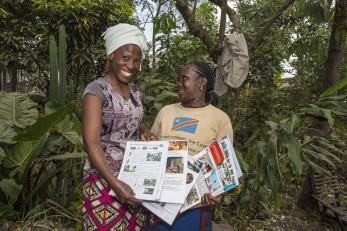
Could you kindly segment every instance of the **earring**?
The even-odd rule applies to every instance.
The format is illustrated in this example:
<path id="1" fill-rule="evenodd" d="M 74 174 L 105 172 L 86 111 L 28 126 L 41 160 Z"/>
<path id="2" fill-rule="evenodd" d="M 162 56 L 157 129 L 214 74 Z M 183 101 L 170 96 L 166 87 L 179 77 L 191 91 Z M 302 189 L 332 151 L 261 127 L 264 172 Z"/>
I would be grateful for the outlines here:
<path id="1" fill-rule="evenodd" d="M 200 87 L 200 91 L 202 91 L 203 87 L 201 85 Z"/>

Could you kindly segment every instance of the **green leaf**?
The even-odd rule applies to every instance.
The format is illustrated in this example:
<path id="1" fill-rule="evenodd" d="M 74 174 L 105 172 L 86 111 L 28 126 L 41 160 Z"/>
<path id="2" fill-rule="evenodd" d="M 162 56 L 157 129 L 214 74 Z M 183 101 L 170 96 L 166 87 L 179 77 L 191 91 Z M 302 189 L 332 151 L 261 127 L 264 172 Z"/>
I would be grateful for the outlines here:
<path id="1" fill-rule="evenodd" d="M 326 156 L 329 156 L 336 161 L 336 162 L 341 163 L 342 161 L 339 157 L 330 152 L 330 151 L 316 145 L 312 144 L 310 144 L 309 147 L 310 147 L 317 152 L 321 153 Z"/>
<path id="2" fill-rule="evenodd" d="M 323 138 L 319 138 L 318 141 L 320 145 L 324 146 L 329 149 L 333 150 L 333 151 L 338 153 L 342 155 L 343 155 L 347 154 L 345 153 L 340 149 L 335 146 L 335 145 L 328 143 L 328 141 Z"/>
<path id="3" fill-rule="evenodd" d="M 0 143 L 13 144 L 17 142 L 12 139 L 17 135 L 13 128 L 9 125 L 1 121 L 0 122 Z"/>
<path id="4" fill-rule="evenodd" d="M 302 150 L 307 153 L 314 157 L 315 158 L 320 161 L 323 161 L 327 163 L 332 167 L 335 168 L 335 164 L 326 156 L 318 152 L 305 148 L 302 149 Z"/>
<path id="5" fill-rule="evenodd" d="M 16 202 L 17 198 L 20 193 L 22 189 L 22 185 L 18 185 L 15 181 L 16 180 L 12 179 L 6 178 L 7 179 L 2 179 L 0 182 L 0 188 L 4 193 L 5 194 L 8 201 L 7 205 L 12 205 Z"/>
<path id="6" fill-rule="evenodd" d="M 308 114 L 317 117 L 321 117 L 327 119 L 330 127 L 332 127 L 334 123 L 334 120 L 332 116 L 331 115 L 331 110 L 323 108 L 318 107 L 318 106 L 313 104 L 309 104 L 311 108 L 306 109 L 306 110 Z"/>
<path id="7" fill-rule="evenodd" d="M 12 93 L 2 93 L 0 101 L 0 121 L 7 124 L 11 126 L 16 126 L 20 128 L 24 128 L 35 123 L 38 117 L 38 112 L 36 103 L 30 100 L 28 96 L 24 94 L 17 93 L 16 91 Z"/>
<path id="8" fill-rule="evenodd" d="M 335 101 L 337 100 L 338 101 L 346 98 L 347 96 L 347 95 L 336 95 L 338 96 L 333 96 L 325 97 L 319 100 L 322 101 L 327 101 L 325 100 Z"/>
<path id="9" fill-rule="evenodd" d="M 57 160 L 62 160 L 78 158 L 83 158 L 87 157 L 87 153 L 85 152 L 75 152 L 71 153 L 66 153 L 58 155 L 51 156 L 47 158 L 45 158 L 46 161 Z"/>
<path id="10" fill-rule="evenodd" d="M 0 147 L 0 163 L 1 165 L 2 161 L 6 155 L 4 150 Z"/>
<path id="11" fill-rule="evenodd" d="M 49 136 L 42 151 L 42 156 L 48 156 L 52 154 L 62 153 L 60 152 L 64 151 L 62 150 L 68 147 L 69 143 L 61 134 L 57 133 Z"/>
<path id="12" fill-rule="evenodd" d="M 19 171 L 23 171 L 32 158 L 37 155 L 41 152 L 47 139 L 47 135 L 46 135 L 41 138 L 41 139 L 37 141 L 33 141 L 21 142 L 15 145 L 15 147 L 9 151 L 3 161 L 3 163 L 5 167 L 10 169 L 15 168 L 11 171 L 10 176 L 12 177 Z"/>
<path id="13" fill-rule="evenodd" d="M 290 134 L 294 134 L 292 133 L 300 126 L 301 120 L 296 114 L 294 114 L 289 121 L 287 128 L 287 130 Z"/>
<path id="14" fill-rule="evenodd" d="M 63 106 L 61 107 L 56 111 L 44 117 L 39 119 L 35 124 L 27 128 L 24 133 L 17 135 L 14 139 L 18 141 L 32 141 L 40 139 L 40 138 L 51 131 L 49 130 L 54 128 L 53 127 L 59 122 L 64 119 L 66 115 L 70 113 L 72 110 L 72 104 L 68 104 L 70 105 Z"/>
<path id="15" fill-rule="evenodd" d="M 82 140 L 80 135 L 74 130 L 74 123 L 70 120 L 70 116 L 66 116 L 65 119 L 56 124 L 56 126 L 55 126 L 58 132 L 61 134 L 68 140 L 72 143 L 76 145 L 80 145 L 82 144 Z"/>
<path id="16" fill-rule="evenodd" d="M 238 160 L 240 164 L 241 169 L 245 172 L 248 173 L 249 171 L 249 165 L 243 158 L 242 153 L 238 152 L 235 150 L 236 155 Z"/>
<path id="17" fill-rule="evenodd" d="M 335 93 L 339 90 L 343 88 L 347 85 L 347 77 L 346 77 L 342 79 L 335 84 L 324 91 L 320 96 L 320 98 L 325 98 L 323 97 L 329 96 Z"/>
<path id="18" fill-rule="evenodd" d="M 287 136 L 284 142 L 284 146 L 287 148 L 288 152 L 288 157 L 291 168 L 294 174 L 299 175 L 301 175 L 304 164 L 304 163 L 301 158 L 300 149 L 300 145 L 294 137 L 290 136 Z"/>
<path id="19" fill-rule="evenodd" d="M 324 168 L 323 168 L 315 163 L 309 160 L 308 159 L 308 164 L 311 166 L 314 171 L 315 172 L 321 175 L 327 175 L 331 176 L 331 172 L 328 170 Z"/>

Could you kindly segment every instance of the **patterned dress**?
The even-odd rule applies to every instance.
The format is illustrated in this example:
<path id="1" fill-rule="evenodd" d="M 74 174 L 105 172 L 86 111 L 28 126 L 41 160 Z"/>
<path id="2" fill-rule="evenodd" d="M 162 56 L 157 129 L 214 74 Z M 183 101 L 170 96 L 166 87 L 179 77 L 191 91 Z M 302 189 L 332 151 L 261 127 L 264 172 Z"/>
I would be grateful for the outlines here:
<path id="1" fill-rule="evenodd" d="M 115 90 L 113 90 L 110 84 L 101 77 L 88 85 L 85 90 L 84 95 L 89 94 L 97 96 L 102 102 L 102 122 L 100 138 L 100 142 L 104 151 L 106 161 L 112 172 L 117 176 L 121 166 L 126 143 L 129 140 L 137 140 L 139 136 L 138 132 L 143 116 L 143 109 L 140 92 L 133 83 L 129 83 L 130 91 L 130 99 L 126 100 Z M 83 222 L 84 230 L 96 230 L 100 231 L 113 230 L 143 230 L 144 214 L 141 206 L 133 207 L 127 204 L 119 202 L 116 198 L 108 195 L 110 188 L 106 182 L 87 159 L 84 169 L 85 175 L 83 182 Z"/>

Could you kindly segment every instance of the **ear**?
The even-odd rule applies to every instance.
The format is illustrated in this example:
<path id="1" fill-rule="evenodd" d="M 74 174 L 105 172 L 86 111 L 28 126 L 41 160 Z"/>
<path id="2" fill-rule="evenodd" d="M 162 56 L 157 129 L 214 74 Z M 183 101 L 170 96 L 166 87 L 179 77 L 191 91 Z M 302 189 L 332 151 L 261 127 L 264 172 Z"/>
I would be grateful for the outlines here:
<path id="1" fill-rule="evenodd" d="M 113 57 L 113 53 L 112 53 L 108 55 L 107 58 L 109 61 L 112 61 Z"/>
<path id="2" fill-rule="evenodd" d="M 202 79 L 201 77 L 201 85 L 199 86 L 205 87 L 207 84 L 207 78 L 203 77 Z"/>

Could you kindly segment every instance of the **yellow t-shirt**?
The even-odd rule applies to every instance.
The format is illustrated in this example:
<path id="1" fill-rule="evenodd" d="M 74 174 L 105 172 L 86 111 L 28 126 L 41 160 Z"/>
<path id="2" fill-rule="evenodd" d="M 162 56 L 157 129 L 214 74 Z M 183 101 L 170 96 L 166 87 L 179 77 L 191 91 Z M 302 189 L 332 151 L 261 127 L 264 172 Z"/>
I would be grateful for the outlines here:
<path id="1" fill-rule="evenodd" d="M 200 108 L 188 108 L 184 107 L 179 103 L 165 106 L 161 109 L 156 118 L 152 127 L 151 132 L 157 136 L 159 140 L 188 140 L 189 154 L 194 155 L 212 143 L 216 140 L 228 135 L 232 143 L 233 135 L 233 131 L 230 119 L 226 113 L 219 109 L 211 105 Z"/>

